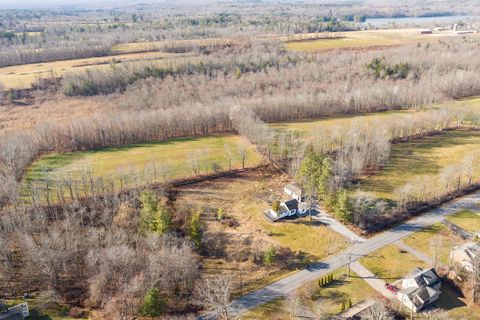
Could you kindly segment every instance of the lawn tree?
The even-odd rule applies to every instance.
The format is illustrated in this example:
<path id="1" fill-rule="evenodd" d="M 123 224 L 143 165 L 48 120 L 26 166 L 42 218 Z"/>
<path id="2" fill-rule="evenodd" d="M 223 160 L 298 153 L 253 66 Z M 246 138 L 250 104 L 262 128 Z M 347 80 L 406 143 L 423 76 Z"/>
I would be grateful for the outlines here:
<path id="1" fill-rule="evenodd" d="M 196 285 L 194 292 L 195 302 L 206 309 L 206 310 L 213 311 L 218 319 L 226 320 L 229 319 L 228 306 L 231 300 L 231 293 L 233 284 L 232 277 L 228 275 L 216 275 L 215 277 L 199 280 Z"/>
<path id="2" fill-rule="evenodd" d="M 443 243 L 442 239 L 440 235 L 436 235 L 431 241 L 431 246 L 433 247 L 434 251 L 433 268 L 437 268 L 439 261 L 439 257 L 440 251 L 442 247 Z"/>
<path id="3" fill-rule="evenodd" d="M 159 165 L 158 169 L 162 178 L 162 181 L 164 185 L 168 185 L 167 184 L 172 173 L 172 166 L 168 163 L 164 162 Z"/>
<path id="4" fill-rule="evenodd" d="M 242 165 L 242 169 L 245 169 L 245 165 L 247 154 L 247 149 L 244 143 L 238 143 L 237 148 L 239 159 Z"/>
<path id="5" fill-rule="evenodd" d="M 229 171 L 233 170 L 232 169 L 232 163 L 234 160 L 234 156 L 229 145 L 228 144 L 224 144 L 224 151 L 225 157 L 227 161 L 229 167 Z"/>
<path id="6" fill-rule="evenodd" d="M 369 309 L 368 319 L 371 320 L 391 320 L 395 319 L 388 308 L 385 305 L 383 301 L 376 301 Z"/>

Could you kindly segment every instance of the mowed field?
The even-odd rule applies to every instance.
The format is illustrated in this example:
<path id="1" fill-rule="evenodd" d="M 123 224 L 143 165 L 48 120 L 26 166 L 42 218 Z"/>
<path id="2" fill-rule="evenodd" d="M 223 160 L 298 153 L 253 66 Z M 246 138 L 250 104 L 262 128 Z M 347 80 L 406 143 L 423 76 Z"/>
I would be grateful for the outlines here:
<path id="1" fill-rule="evenodd" d="M 158 52 L 148 52 L 144 53 L 132 53 L 90 58 L 66 60 L 50 62 L 20 65 L 4 67 L 0 68 L 0 82 L 8 89 L 13 88 L 17 89 L 22 88 L 30 88 L 35 80 L 42 78 L 58 78 L 63 76 L 66 72 L 75 71 L 82 71 L 96 69 L 103 70 L 111 68 L 111 63 L 131 63 L 129 64 L 141 63 L 144 61 L 156 61 L 159 63 L 181 63 L 191 59 L 190 54 L 181 54 Z"/>
<path id="2" fill-rule="evenodd" d="M 286 41 L 286 48 L 293 51 L 312 52 L 335 49 L 357 48 L 380 47 L 402 45 L 423 42 L 433 42 L 450 37 L 463 36 L 466 35 L 457 35 L 447 31 L 442 33 L 421 35 L 417 33 L 417 29 L 388 29 L 384 30 L 377 30 L 355 31 L 340 33 L 338 38 L 312 39 L 313 40 Z M 475 33 L 467 36 L 478 36 Z"/>
<path id="3" fill-rule="evenodd" d="M 480 150 L 480 132 L 476 131 L 467 131 L 459 130 L 457 131 L 445 131 L 440 134 L 423 138 L 407 143 L 399 143 L 392 146 L 390 158 L 380 172 L 362 179 L 359 183 L 358 188 L 371 194 L 376 197 L 395 200 L 397 197 L 395 193 L 396 189 L 416 180 L 425 175 L 435 175 L 440 173 L 442 169 L 450 165 L 459 164 L 467 154 L 473 151 Z M 475 168 L 477 174 L 480 174 L 480 168 Z"/>
<path id="4" fill-rule="evenodd" d="M 77 180 L 85 170 L 92 171 L 95 178 L 101 177 L 107 179 L 114 179 L 128 173 L 146 174 L 155 180 L 151 175 L 157 175 L 157 182 L 161 182 L 163 178 L 160 172 L 165 168 L 168 172 L 167 176 L 169 180 L 189 177 L 194 175 L 192 166 L 198 164 L 201 174 L 208 174 L 228 170 L 229 166 L 228 160 L 225 156 L 225 145 L 232 151 L 232 168 L 241 168 L 242 164 L 237 150 L 241 147 L 246 147 L 246 156 L 245 167 L 251 167 L 256 166 L 262 162 L 262 158 L 255 150 L 254 146 L 241 137 L 232 135 L 213 135 L 194 138 L 182 138 L 159 142 L 155 142 L 114 147 L 84 152 L 76 152 L 60 154 L 50 154 L 38 160 L 28 169 L 26 177 L 27 181 L 42 181 L 47 177 L 51 180 L 59 180 L 65 176 L 70 176 Z"/>

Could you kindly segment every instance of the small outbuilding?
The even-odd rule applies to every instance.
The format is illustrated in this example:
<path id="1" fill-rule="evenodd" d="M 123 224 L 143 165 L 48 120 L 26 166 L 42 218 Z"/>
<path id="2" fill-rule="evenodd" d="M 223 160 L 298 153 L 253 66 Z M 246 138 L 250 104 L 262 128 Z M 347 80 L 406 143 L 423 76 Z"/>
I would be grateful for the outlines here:
<path id="1" fill-rule="evenodd" d="M 304 198 L 304 193 L 302 188 L 298 185 L 294 183 L 290 183 L 292 184 L 287 184 L 284 188 L 284 192 L 299 202 L 303 202 Z"/>

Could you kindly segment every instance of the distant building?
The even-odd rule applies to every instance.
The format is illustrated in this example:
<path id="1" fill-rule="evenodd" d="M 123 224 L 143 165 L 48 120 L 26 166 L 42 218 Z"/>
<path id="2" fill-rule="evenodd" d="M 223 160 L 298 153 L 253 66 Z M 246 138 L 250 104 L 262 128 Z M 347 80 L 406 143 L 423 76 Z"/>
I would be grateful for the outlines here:
<path id="1" fill-rule="evenodd" d="M 433 268 L 424 270 L 420 268 L 415 268 L 410 274 L 402 280 L 402 289 L 397 292 L 397 298 L 410 310 L 417 312 L 428 306 L 440 297 L 441 279 Z"/>
<path id="2" fill-rule="evenodd" d="M 302 188 L 298 185 L 294 183 L 290 184 L 287 184 L 284 188 L 284 192 L 295 199 L 299 202 L 303 202 L 304 198 L 304 193 Z"/>
<path id="3" fill-rule="evenodd" d="M 421 30 L 417 30 L 417 34 L 431 34 L 433 33 L 431 29 L 419 29 Z"/>
<path id="4" fill-rule="evenodd" d="M 473 265 L 474 260 L 480 256 L 480 245 L 476 243 L 472 242 L 468 242 L 459 246 L 454 247 L 450 254 L 451 261 L 459 265 L 467 271 L 472 272 L 474 271 L 474 263 Z"/>

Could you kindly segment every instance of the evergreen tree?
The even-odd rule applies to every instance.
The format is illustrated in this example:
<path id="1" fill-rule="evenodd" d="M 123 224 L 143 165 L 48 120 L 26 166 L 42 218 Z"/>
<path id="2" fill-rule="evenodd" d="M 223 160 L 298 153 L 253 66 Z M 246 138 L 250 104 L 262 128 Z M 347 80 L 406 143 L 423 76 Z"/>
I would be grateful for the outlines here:
<path id="1" fill-rule="evenodd" d="M 158 317 L 164 312 L 166 305 L 165 301 L 162 298 L 158 289 L 149 289 L 145 295 L 144 298 L 143 304 L 141 308 L 141 312 L 140 312 L 142 316 L 151 317 Z"/>
<path id="2" fill-rule="evenodd" d="M 158 234 L 165 234 L 170 232 L 172 227 L 172 218 L 171 213 L 165 205 L 160 205 L 158 209 L 158 211 L 156 215 L 154 231 L 153 229 L 152 231 Z"/>
<path id="3" fill-rule="evenodd" d="M 197 210 L 197 211 L 193 213 L 191 220 L 189 234 L 189 238 L 193 241 L 195 249 L 198 250 L 202 247 L 201 246 L 203 236 L 202 227 L 201 214 L 201 210 Z"/>
<path id="4" fill-rule="evenodd" d="M 345 304 L 343 301 L 341 307 L 340 311 L 344 311 L 345 309 Z"/>
<path id="5" fill-rule="evenodd" d="M 343 221 L 346 221 L 351 222 L 352 220 L 352 216 L 353 206 L 351 198 L 347 190 L 343 189 L 338 192 L 337 200 L 334 208 L 334 212 L 337 217 L 338 218 Z"/>
<path id="6" fill-rule="evenodd" d="M 156 195 L 152 191 L 148 190 L 142 193 L 140 198 L 142 206 L 139 231 L 142 233 L 150 232 L 160 234 L 165 234 L 171 231 L 171 213 L 165 205 L 159 204 Z"/>
<path id="7" fill-rule="evenodd" d="M 347 308 L 351 308 L 352 306 L 352 302 L 350 297 L 347 304 Z"/>
<path id="8" fill-rule="evenodd" d="M 155 220 L 155 216 L 158 210 L 157 202 L 158 201 L 154 193 L 150 190 L 146 190 L 142 192 L 140 198 L 141 204 L 142 210 L 141 208 L 140 228 L 140 232 L 143 233 L 150 231 L 154 228 Z"/>
<path id="9" fill-rule="evenodd" d="M 263 261 L 265 265 L 270 265 L 274 263 L 276 258 L 276 250 L 274 246 L 272 244 L 267 250 L 264 255 Z"/>

